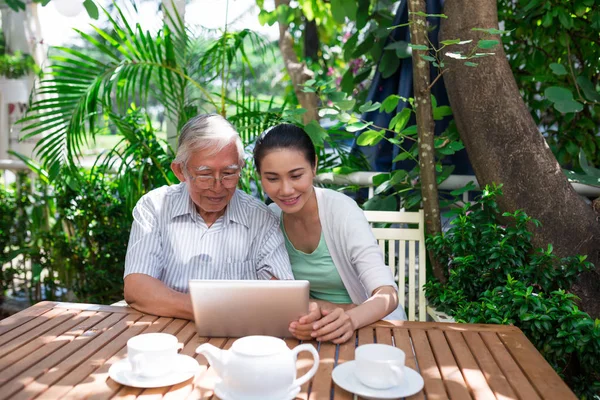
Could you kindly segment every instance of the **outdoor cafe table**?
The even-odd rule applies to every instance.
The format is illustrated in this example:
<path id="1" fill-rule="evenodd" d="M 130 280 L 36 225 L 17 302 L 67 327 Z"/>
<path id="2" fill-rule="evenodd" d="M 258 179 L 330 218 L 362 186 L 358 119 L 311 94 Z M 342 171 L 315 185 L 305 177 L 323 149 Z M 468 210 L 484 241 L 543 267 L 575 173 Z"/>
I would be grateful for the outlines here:
<path id="1" fill-rule="evenodd" d="M 134 335 L 151 332 L 167 332 L 177 336 L 182 347 L 181 353 L 193 356 L 197 346 L 205 342 L 227 349 L 236 339 L 199 337 L 191 321 L 142 314 L 130 308 L 87 304 L 41 302 L 0 322 L 0 398 L 81 399 L 135 398 L 152 399 L 215 399 L 213 392 L 216 376 L 203 356 L 196 356 L 201 368 L 196 377 L 175 386 L 151 389 L 138 389 L 118 384 L 108 377 L 109 366 L 126 356 L 126 341 Z M 312 381 L 304 385 L 298 397 L 304 399 L 352 399 L 353 395 L 332 383 L 332 371 L 336 365 L 354 359 L 355 345 L 377 342 L 394 345 L 405 351 L 407 366 L 420 372 L 425 382 L 424 390 L 408 399 L 577 399 L 574 395 L 518 328 L 510 326 L 417 322 L 381 322 L 359 329 L 356 340 L 339 346 L 333 344 L 312 342 L 318 349 L 321 360 L 318 371 Z M 302 374 L 311 367 L 310 354 L 303 358 L 301 353 L 298 363 Z M 295 340 L 286 340 L 290 348 L 300 343 Z"/>

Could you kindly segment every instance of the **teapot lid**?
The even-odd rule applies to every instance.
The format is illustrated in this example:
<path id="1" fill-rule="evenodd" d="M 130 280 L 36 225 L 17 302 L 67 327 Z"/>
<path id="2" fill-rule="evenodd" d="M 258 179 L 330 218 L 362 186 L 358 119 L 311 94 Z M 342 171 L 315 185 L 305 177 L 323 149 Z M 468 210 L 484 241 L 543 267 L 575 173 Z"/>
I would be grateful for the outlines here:
<path id="1" fill-rule="evenodd" d="M 279 338 L 268 336 L 249 336 L 238 339 L 233 343 L 231 348 L 234 352 L 250 356 L 263 356 L 275 354 L 289 349 L 285 342 Z"/>

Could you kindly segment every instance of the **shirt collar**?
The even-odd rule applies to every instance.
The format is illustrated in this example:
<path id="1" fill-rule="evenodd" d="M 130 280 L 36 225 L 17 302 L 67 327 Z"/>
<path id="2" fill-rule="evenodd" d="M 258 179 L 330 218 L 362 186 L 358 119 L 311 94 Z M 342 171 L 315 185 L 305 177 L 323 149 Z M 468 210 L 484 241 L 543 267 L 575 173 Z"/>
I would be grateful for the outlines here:
<path id="1" fill-rule="evenodd" d="M 189 194 L 186 183 L 179 183 L 180 188 L 174 196 L 175 198 L 173 202 L 170 215 L 171 219 L 179 216 L 188 214 L 195 220 L 199 217 L 194 204 Z M 241 199 L 243 195 L 240 190 L 236 190 L 229 203 L 227 206 L 223 218 L 226 225 L 231 221 L 241 224 L 248 228 L 249 226 L 247 215 L 242 208 Z"/>
<path id="2" fill-rule="evenodd" d="M 232 222 L 240 223 L 249 229 L 249 225 L 247 215 L 244 211 L 241 199 L 243 195 L 237 188 L 229 203 L 225 211 L 224 218 L 225 224 Z"/>
<path id="3" fill-rule="evenodd" d="M 171 219 L 179 216 L 189 214 L 193 218 L 195 218 L 196 211 L 195 206 L 188 192 L 187 184 L 183 182 L 178 185 L 178 190 L 174 194 L 174 199 L 170 211 L 170 215 Z"/>

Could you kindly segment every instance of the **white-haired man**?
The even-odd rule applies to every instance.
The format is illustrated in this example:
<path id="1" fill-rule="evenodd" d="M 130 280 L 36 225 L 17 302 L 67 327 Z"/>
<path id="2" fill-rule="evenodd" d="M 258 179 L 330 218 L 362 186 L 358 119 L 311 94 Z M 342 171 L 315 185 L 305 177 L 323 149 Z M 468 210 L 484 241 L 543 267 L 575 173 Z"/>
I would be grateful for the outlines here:
<path id="1" fill-rule="evenodd" d="M 243 163 L 243 148 L 239 135 L 228 121 L 216 114 L 203 114 L 192 118 L 182 129 L 179 139 L 177 153 L 171 167 L 181 184 L 154 189 L 140 199 L 133 211 L 134 218 L 125 261 L 124 294 L 127 303 L 140 311 L 155 315 L 193 319 L 193 313 L 188 290 L 189 279 L 293 279 L 289 260 L 277 219 L 265 205 L 236 188 Z"/>

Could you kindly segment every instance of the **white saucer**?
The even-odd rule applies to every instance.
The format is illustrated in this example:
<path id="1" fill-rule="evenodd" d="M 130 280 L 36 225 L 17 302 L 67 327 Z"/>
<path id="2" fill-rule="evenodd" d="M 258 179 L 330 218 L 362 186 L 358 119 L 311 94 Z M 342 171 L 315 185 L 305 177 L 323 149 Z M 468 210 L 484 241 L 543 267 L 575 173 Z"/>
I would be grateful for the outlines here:
<path id="1" fill-rule="evenodd" d="M 193 358 L 189 356 L 179 354 L 176 359 L 175 366 L 169 374 L 159 377 L 149 378 L 138 376 L 132 373 L 131 365 L 127 358 L 118 361 L 112 365 L 108 371 L 111 378 L 118 383 L 129 386 L 141 388 L 151 388 L 175 385 L 193 377 L 198 371 L 200 367 L 197 361 Z"/>
<path id="2" fill-rule="evenodd" d="M 424 387 L 424 381 L 420 374 L 412 369 L 407 367 L 404 368 L 404 380 L 403 384 L 392 388 L 379 390 L 371 388 L 362 384 L 354 375 L 355 361 L 349 361 L 337 366 L 332 373 L 332 377 L 334 382 L 343 389 L 347 391 L 369 399 L 395 399 L 410 396 L 419 392 Z"/>
<path id="3" fill-rule="evenodd" d="M 295 399 L 297 395 L 300 391 L 300 387 L 296 387 L 290 390 L 287 395 L 283 398 L 272 398 L 264 395 L 256 396 L 236 396 L 228 392 L 221 384 L 217 383 L 214 390 L 215 394 L 222 400 L 284 400 L 290 400 Z"/>

